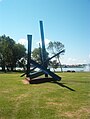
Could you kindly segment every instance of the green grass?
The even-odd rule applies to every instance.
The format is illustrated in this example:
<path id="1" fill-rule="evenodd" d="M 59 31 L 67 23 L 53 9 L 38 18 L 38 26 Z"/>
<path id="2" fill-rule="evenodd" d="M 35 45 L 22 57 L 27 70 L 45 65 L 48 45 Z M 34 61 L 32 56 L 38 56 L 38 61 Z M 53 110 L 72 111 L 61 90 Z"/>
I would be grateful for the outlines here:
<path id="1" fill-rule="evenodd" d="M 21 78 L 19 73 L 5 73 L 7 74 L 1 73 L 0 76 L 0 119 L 90 119 L 90 73 L 86 73 L 82 72 L 84 73 L 57 73 L 62 77 L 62 81 L 61 81 L 57 83 L 51 83 L 51 82 L 39 84 L 34 84 L 26 85 L 22 83 L 22 79 L 24 79 L 24 77 Z M 72 91 L 72 89 L 74 90 L 76 91 Z"/>

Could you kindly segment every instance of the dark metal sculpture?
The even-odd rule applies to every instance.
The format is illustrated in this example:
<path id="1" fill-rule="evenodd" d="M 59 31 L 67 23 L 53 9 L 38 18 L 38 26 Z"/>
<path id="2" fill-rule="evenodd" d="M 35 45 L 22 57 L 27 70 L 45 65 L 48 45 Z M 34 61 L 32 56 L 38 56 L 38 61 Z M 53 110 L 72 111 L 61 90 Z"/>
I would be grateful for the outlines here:
<path id="1" fill-rule="evenodd" d="M 38 77 L 44 74 L 45 74 L 45 77 L 48 77 L 49 74 L 53 79 L 55 81 L 60 81 L 61 79 L 61 77 L 60 77 L 54 73 L 52 72 L 48 69 L 47 70 L 49 60 L 50 60 L 58 55 L 63 52 L 65 51 L 63 50 L 53 56 L 49 58 L 47 58 L 45 46 L 44 33 L 43 27 L 43 23 L 44 22 L 40 21 L 40 25 L 41 39 L 41 44 L 42 42 L 41 46 L 39 43 L 40 50 L 40 54 L 41 64 L 40 64 L 35 61 L 31 59 L 31 53 L 32 39 L 32 35 L 27 35 L 28 43 L 28 53 L 27 66 L 27 70 L 25 74 L 21 75 L 24 76 L 26 74 L 26 77 L 30 79 L 29 81 L 30 81 L 34 78 Z M 36 72 L 32 73 L 32 72 L 35 68 L 39 68 L 40 70 Z M 30 67 L 31 63 L 33 66 L 36 66 L 32 69 L 30 69 Z"/>

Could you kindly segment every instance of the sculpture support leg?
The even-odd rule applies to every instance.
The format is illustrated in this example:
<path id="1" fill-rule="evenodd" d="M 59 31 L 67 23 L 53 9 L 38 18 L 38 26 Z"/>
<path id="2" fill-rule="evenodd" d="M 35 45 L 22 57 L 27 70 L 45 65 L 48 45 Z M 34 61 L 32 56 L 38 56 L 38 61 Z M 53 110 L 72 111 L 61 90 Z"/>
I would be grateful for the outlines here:
<path id="1" fill-rule="evenodd" d="M 28 53 L 27 66 L 27 72 L 26 76 L 28 77 L 30 72 L 30 68 L 31 60 L 31 52 L 32 40 L 32 35 L 27 35 L 28 43 Z"/>

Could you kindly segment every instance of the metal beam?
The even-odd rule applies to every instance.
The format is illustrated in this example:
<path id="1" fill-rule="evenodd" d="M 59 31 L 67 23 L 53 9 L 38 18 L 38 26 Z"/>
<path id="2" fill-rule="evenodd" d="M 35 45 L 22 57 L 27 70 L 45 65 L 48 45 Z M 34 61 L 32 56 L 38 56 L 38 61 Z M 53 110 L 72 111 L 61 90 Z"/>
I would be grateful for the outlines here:
<path id="1" fill-rule="evenodd" d="M 30 71 L 31 58 L 31 52 L 32 40 L 32 35 L 27 35 L 28 45 L 28 52 L 27 65 L 27 73 L 26 74 L 28 78 Z"/>
<path id="2" fill-rule="evenodd" d="M 41 46 L 42 50 L 42 57 L 43 63 L 46 59 L 46 51 L 45 47 L 44 34 L 43 25 L 43 21 L 40 21 L 40 27 L 41 37 L 41 41 L 42 45 L 41 43 L 42 48 Z"/>
<path id="3" fill-rule="evenodd" d="M 45 46 L 44 34 L 43 25 L 43 21 L 40 21 L 40 26 L 41 36 L 42 48 L 42 62 L 44 67 L 46 67 L 46 70 L 48 66 L 46 61 L 46 63 L 43 62 L 47 59 Z M 48 74 L 46 72 L 45 77 L 48 77 Z"/>

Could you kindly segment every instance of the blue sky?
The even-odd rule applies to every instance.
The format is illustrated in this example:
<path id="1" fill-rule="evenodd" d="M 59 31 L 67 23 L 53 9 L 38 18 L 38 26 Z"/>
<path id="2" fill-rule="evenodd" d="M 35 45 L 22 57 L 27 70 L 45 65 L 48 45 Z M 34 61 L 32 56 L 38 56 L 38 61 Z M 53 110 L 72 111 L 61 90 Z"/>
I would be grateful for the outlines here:
<path id="1" fill-rule="evenodd" d="M 32 34 L 33 36 L 33 42 L 32 46 L 33 48 L 38 47 L 38 43 L 40 39 L 40 35 L 39 20 L 43 20 L 44 30 L 46 42 L 46 44 L 50 41 L 58 41 L 62 42 L 65 46 L 66 51 L 64 55 L 61 58 L 61 62 L 64 64 L 75 64 L 90 63 L 90 0 L 0 0 L 0 36 L 4 34 L 11 37 L 12 38 L 17 42 L 21 42 L 25 44 L 26 45 L 27 34 Z"/>

